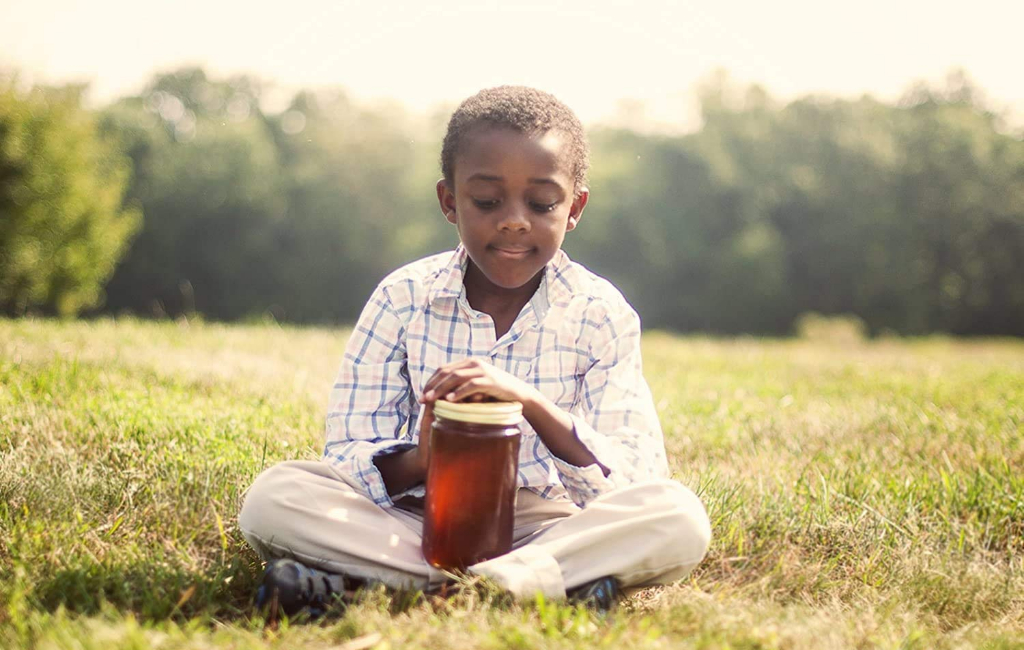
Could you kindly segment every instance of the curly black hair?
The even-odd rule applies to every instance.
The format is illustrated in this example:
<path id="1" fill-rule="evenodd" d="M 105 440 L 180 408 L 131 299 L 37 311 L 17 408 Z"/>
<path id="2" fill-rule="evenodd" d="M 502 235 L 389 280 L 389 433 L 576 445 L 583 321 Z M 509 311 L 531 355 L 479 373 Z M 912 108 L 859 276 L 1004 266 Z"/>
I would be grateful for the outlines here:
<path id="1" fill-rule="evenodd" d="M 506 85 L 482 90 L 461 103 L 450 118 L 441 153 L 441 169 L 445 181 L 451 188 L 454 183 L 454 161 L 464 143 L 467 133 L 480 124 L 506 127 L 531 135 L 539 135 L 555 128 L 566 137 L 566 153 L 571 163 L 575 195 L 585 186 L 587 170 L 589 166 L 589 147 L 580 121 L 570 109 L 551 94 L 530 87 Z"/>

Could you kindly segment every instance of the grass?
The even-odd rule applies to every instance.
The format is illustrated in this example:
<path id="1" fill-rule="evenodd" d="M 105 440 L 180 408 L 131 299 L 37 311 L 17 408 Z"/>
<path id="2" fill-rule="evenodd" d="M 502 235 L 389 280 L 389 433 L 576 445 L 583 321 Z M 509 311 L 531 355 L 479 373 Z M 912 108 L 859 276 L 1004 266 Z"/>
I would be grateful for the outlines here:
<path id="1" fill-rule="evenodd" d="M 0 647 L 77 648 L 328 648 L 539 647 L 678 648 L 1024 648 L 1024 343 L 1019 341 L 885 340 L 868 343 L 687 338 L 652 332 L 644 337 L 646 373 L 658 404 L 674 476 L 699 492 L 708 507 L 715 535 L 709 556 L 685 583 L 638 592 L 607 619 L 554 602 L 513 602 L 485 583 L 469 583 L 450 601 L 369 590 L 345 611 L 321 623 L 268 626 L 248 608 L 260 568 L 234 524 L 244 490 L 261 469 L 282 459 L 318 457 L 327 395 L 348 334 L 341 330 L 122 321 L 71 322 L 0 319 Z"/>

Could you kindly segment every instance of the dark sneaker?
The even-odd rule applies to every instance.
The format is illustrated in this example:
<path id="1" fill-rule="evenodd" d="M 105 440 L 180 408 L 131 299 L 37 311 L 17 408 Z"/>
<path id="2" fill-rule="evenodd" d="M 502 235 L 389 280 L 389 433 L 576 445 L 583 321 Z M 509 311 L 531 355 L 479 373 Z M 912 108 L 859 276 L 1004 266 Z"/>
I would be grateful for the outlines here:
<path id="1" fill-rule="evenodd" d="M 570 603 L 581 604 L 601 614 L 607 613 L 614 608 L 620 596 L 621 592 L 617 581 L 612 576 L 606 576 L 580 586 L 567 592 L 567 598 Z"/>
<path id="2" fill-rule="evenodd" d="M 282 613 L 290 617 L 304 611 L 312 618 L 322 616 L 335 597 L 342 597 L 345 593 L 345 581 L 342 575 L 328 573 L 312 568 L 292 559 L 276 559 L 268 563 L 255 599 L 255 606 L 258 610 L 265 611 L 272 620 Z"/>

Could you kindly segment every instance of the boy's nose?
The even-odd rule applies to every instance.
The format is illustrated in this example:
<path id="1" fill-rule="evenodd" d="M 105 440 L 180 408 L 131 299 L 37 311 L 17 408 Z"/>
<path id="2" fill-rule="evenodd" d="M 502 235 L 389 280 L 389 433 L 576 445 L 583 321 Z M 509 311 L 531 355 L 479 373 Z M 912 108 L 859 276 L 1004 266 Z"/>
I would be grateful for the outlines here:
<path id="1" fill-rule="evenodd" d="M 525 207 L 511 206 L 504 212 L 498 225 L 500 230 L 521 231 L 529 230 L 530 223 L 528 215 Z"/>

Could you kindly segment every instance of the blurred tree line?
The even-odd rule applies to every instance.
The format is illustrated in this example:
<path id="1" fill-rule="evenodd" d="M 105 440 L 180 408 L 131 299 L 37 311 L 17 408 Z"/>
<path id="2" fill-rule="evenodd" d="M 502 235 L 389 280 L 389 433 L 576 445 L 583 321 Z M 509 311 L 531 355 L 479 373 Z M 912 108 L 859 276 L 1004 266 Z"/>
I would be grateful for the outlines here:
<path id="1" fill-rule="evenodd" d="M 616 283 L 651 327 L 704 332 L 783 334 L 806 312 L 858 315 L 872 332 L 1024 335 L 1024 139 L 1009 132 L 963 75 L 953 74 L 943 87 L 914 86 L 898 103 L 813 97 L 780 104 L 758 87 L 738 88 L 719 75 L 700 89 L 703 126 L 682 137 L 647 135 L 627 129 L 592 128 L 591 200 L 580 228 L 567 237 L 565 247 L 573 258 Z M 68 89 L 0 92 L 0 310 L 8 314 L 129 312 L 159 316 L 197 313 L 216 319 L 266 318 L 299 322 L 352 322 L 372 288 L 387 272 L 418 257 L 453 247 L 458 239 L 438 211 L 433 188 L 447 111 L 415 116 L 394 105 L 364 107 L 340 92 L 298 92 L 285 109 L 269 114 L 260 108 L 266 89 L 248 76 L 218 81 L 193 68 L 156 76 L 140 96 L 124 98 L 95 113 L 80 108 L 80 94 Z"/>
<path id="2" fill-rule="evenodd" d="M 0 78 L 0 313 L 19 314 L 40 306 L 55 314 L 72 315 L 101 301 L 102 285 L 110 275 L 140 223 L 140 212 L 134 208 L 122 208 L 122 195 L 130 174 L 130 162 L 117 150 L 116 143 L 98 137 L 94 119 L 80 109 L 83 87 L 36 88 L 24 95 L 16 90 L 14 78 Z"/>

